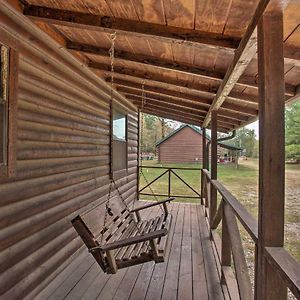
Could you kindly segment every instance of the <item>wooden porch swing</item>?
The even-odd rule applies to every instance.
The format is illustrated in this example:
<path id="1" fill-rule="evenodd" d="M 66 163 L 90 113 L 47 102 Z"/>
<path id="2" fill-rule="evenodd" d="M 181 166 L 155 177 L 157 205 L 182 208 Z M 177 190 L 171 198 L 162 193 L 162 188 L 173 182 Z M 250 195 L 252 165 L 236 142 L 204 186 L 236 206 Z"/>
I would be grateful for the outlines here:
<path id="1" fill-rule="evenodd" d="M 164 262 L 168 241 L 168 234 L 172 219 L 172 215 L 168 212 L 167 203 L 175 199 L 174 197 L 159 201 L 150 186 L 151 191 L 157 202 L 147 204 L 137 208 L 130 209 L 121 194 L 112 174 L 110 174 L 110 181 L 108 197 L 106 202 L 104 220 L 99 236 L 94 236 L 92 232 L 80 215 L 76 217 L 71 221 L 73 226 L 87 247 L 89 252 L 93 255 L 99 265 L 106 274 L 115 274 L 119 269 L 151 261 L 157 263 Z M 162 214 L 158 216 L 144 220 L 141 219 L 140 211 L 146 209 L 150 208 L 157 205 L 162 205 Z M 118 196 L 124 207 L 116 215 L 110 205 L 111 194 L 113 186 L 117 192 Z M 111 104 L 113 101 L 113 82 L 114 60 L 114 45 L 116 37 L 116 33 L 111 34 L 111 47 L 109 52 L 111 60 Z M 143 175 L 144 179 L 148 182 L 141 168 L 139 176 Z M 144 83 L 143 85 L 143 99 L 144 97 Z M 107 220 L 109 215 L 111 220 Z"/>

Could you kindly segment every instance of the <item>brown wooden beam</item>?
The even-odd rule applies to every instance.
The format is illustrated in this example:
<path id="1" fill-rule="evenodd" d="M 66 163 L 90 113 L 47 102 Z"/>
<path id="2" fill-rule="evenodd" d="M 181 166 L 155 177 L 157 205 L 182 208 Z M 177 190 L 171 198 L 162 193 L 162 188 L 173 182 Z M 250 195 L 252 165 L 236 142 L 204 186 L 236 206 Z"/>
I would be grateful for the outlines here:
<path id="1" fill-rule="evenodd" d="M 184 99 L 176 98 L 171 98 L 167 96 L 163 95 L 158 95 L 150 93 L 145 93 L 145 97 L 149 99 L 153 99 L 162 102 L 169 103 L 173 103 L 182 107 L 192 108 L 190 109 L 196 110 L 200 113 L 206 112 L 207 114 L 208 109 L 204 107 L 203 107 L 201 103 L 200 104 L 195 102 L 189 102 Z M 237 113 L 227 109 L 221 108 L 218 115 L 221 116 L 228 121 L 232 121 L 233 125 L 237 120 L 240 124 L 240 122 L 244 122 L 248 121 L 248 117 L 246 116 L 237 114 Z M 133 89 L 124 87 L 118 87 L 117 90 L 122 93 L 123 93 L 127 96 L 132 97 L 130 96 L 142 98 L 142 92 L 138 90 Z"/>
<path id="2" fill-rule="evenodd" d="M 235 49 L 238 47 L 240 40 L 220 34 L 216 34 L 192 29 L 186 29 L 182 28 L 126 19 L 100 15 L 63 10 L 39 6 L 29 5 L 24 8 L 24 14 L 35 20 L 37 20 L 52 24 L 91 30 L 106 31 L 120 31 L 135 35 L 150 37 L 160 41 L 166 42 L 167 41 L 178 44 L 182 44 L 192 46 L 206 45 L 211 47 Z"/>
<path id="3" fill-rule="evenodd" d="M 163 94 L 172 97 L 180 98 L 193 102 L 201 103 L 204 107 L 208 107 L 211 105 L 213 98 L 208 96 L 203 97 L 195 95 L 180 92 L 163 88 L 159 87 L 155 87 L 145 84 L 144 85 L 144 90 L 147 92 L 158 94 Z M 140 85 L 136 83 L 116 78 L 114 80 L 114 84 L 119 85 L 117 86 L 135 89 L 141 91 L 143 87 L 142 83 Z"/>
<path id="4" fill-rule="evenodd" d="M 144 79 L 148 83 L 157 83 L 164 86 L 177 87 L 188 89 L 191 91 L 205 93 L 211 97 L 214 98 L 217 92 L 217 88 L 206 84 L 196 83 L 189 81 L 183 81 L 169 77 L 163 77 L 155 73 L 145 72 L 138 70 L 115 66 L 114 69 L 114 74 L 127 76 L 126 80 L 130 80 L 142 82 Z M 240 93 L 231 91 L 227 99 L 229 100 L 245 102 L 258 104 L 258 97 L 254 95 L 244 93 Z M 110 70 L 111 66 L 107 64 L 97 63 L 91 63 L 94 68 L 105 72 L 111 74 Z M 110 80 L 110 77 L 106 77 L 106 80 Z"/>
<path id="5" fill-rule="evenodd" d="M 149 92 L 145 86 L 145 90 L 147 93 L 156 93 L 160 95 L 179 99 L 186 101 L 184 102 L 196 103 L 200 105 L 207 105 L 202 102 L 206 101 L 203 99 L 199 99 L 195 96 L 193 95 L 189 95 L 185 93 L 181 93 L 172 91 L 170 95 L 169 90 L 154 88 Z M 244 115 L 251 116 L 255 116 L 258 114 L 258 110 L 253 108 L 241 106 L 231 103 L 224 103 L 222 107 L 224 109 L 230 110 Z M 118 80 L 114 81 L 118 91 L 136 94 L 138 94 L 138 95 L 142 93 L 142 87 L 137 84 L 135 85 L 131 83 L 130 86 L 125 85 L 124 81 L 122 81 L 122 84 L 118 84 Z M 153 92 L 154 90 L 158 90 L 157 91 Z"/>
<path id="6" fill-rule="evenodd" d="M 211 119 L 211 115 L 212 111 L 217 110 L 221 107 L 226 98 L 240 78 L 246 68 L 256 53 L 257 40 L 256 33 L 256 27 L 258 23 L 260 18 L 263 14 L 270 0 L 260 0 L 257 7 L 254 15 L 246 31 L 238 48 L 235 53 L 233 60 L 227 71 L 223 81 L 219 88 L 212 105 L 203 124 L 203 127 L 207 127 Z"/>
<path id="7" fill-rule="evenodd" d="M 181 72 L 188 75 L 198 76 L 202 78 L 206 78 L 212 80 L 221 85 L 223 79 L 225 75 L 224 73 L 217 72 L 199 68 L 189 65 L 177 64 L 172 61 L 168 61 L 163 59 L 154 57 L 152 63 L 148 60 L 142 56 L 137 55 L 135 54 L 129 53 L 133 60 L 118 57 L 128 63 L 133 62 L 137 62 L 141 64 L 145 64 L 151 67 L 156 68 L 161 68 L 170 71 Z M 255 77 L 251 76 L 244 76 L 235 83 L 239 86 L 247 86 L 257 88 L 257 82 Z M 105 64 L 100 63 L 91 61 L 87 64 L 90 68 L 99 69 L 104 68 Z M 287 95 L 293 96 L 295 92 L 295 87 L 288 84 L 286 86 L 286 91 Z M 115 70 L 123 71 L 119 69 L 118 68 L 117 64 Z M 106 69 L 107 71 L 111 70 L 106 65 Z M 106 49 L 105 53 L 108 51 Z M 108 55 L 106 53 L 105 57 Z M 156 63 L 158 64 L 151 64 Z M 143 78 L 142 76 L 139 77 Z M 124 74 L 124 68 L 123 72 Z"/>
<path id="8" fill-rule="evenodd" d="M 173 120 L 188 124 L 199 126 L 200 126 L 201 121 L 200 123 L 198 120 L 187 118 L 183 118 L 177 115 L 177 114 L 161 112 L 163 111 L 151 108 L 145 108 L 144 111 L 144 113 L 146 113 L 158 116 L 164 118 Z M 219 125 L 218 127 L 218 131 L 221 132 L 227 133 L 233 129 Z"/>
<path id="9" fill-rule="evenodd" d="M 157 105 L 159 107 L 169 107 L 173 109 L 177 109 L 179 112 L 185 112 L 195 116 L 199 118 L 203 121 L 205 117 L 207 111 L 199 110 L 197 106 L 193 105 L 185 106 L 179 101 L 175 103 L 174 101 L 170 102 L 169 100 L 163 100 L 158 97 L 156 98 L 152 98 L 147 96 L 147 95 L 148 94 L 144 95 L 144 103 L 149 103 Z M 219 122 L 222 123 L 228 124 L 231 126 L 239 126 L 241 125 L 241 121 L 240 121 L 219 115 L 218 118 Z M 131 101 L 133 101 L 137 103 L 141 106 L 142 100 L 142 96 L 138 96 L 133 94 L 128 93 L 127 95 L 125 92 L 124 96 Z"/>
<path id="10" fill-rule="evenodd" d="M 266 258 L 265 247 L 283 247 L 284 243 L 285 169 L 285 151 L 284 147 L 285 141 L 285 123 L 284 112 L 285 108 L 284 97 L 284 70 L 283 47 L 283 11 L 274 10 L 264 14 L 260 20 L 258 27 L 258 55 L 259 77 L 259 95 L 260 99 L 259 106 L 259 195 L 258 224 L 258 257 L 256 275 L 256 299 L 264 299 L 266 300 L 277 299 L 283 300 L 287 298 L 287 290 L 280 276 L 268 262 Z"/>

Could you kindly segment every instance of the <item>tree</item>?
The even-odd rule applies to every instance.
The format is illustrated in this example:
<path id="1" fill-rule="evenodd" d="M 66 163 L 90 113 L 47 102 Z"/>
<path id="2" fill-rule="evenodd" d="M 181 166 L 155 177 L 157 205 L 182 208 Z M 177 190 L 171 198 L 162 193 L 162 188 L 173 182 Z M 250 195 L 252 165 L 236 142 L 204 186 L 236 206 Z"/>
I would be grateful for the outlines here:
<path id="1" fill-rule="evenodd" d="M 300 161 L 300 102 L 296 102 L 290 107 L 286 109 L 285 120 L 286 137 L 285 144 L 286 158 L 295 160 Z"/>
<path id="2" fill-rule="evenodd" d="M 150 152 L 154 153 L 156 149 L 156 143 L 163 138 L 173 131 L 174 131 L 178 123 L 174 121 L 151 115 L 143 113 L 141 119 L 141 152 Z"/>
<path id="3" fill-rule="evenodd" d="M 255 130 L 253 130 L 246 128 L 242 128 L 238 130 L 237 129 L 236 136 L 230 143 L 228 140 L 228 143 L 234 146 L 242 148 L 246 156 L 251 157 L 257 157 L 258 153 L 258 148 L 257 146 L 258 142 L 256 139 Z"/>

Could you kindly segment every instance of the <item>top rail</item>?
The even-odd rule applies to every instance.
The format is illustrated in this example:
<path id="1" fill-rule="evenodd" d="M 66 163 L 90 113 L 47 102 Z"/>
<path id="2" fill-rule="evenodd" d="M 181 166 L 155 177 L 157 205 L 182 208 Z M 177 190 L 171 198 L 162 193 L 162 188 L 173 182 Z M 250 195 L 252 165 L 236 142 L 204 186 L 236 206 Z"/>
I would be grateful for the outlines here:
<path id="1" fill-rule="evenodd" d="M 170 167 L 150 166 L 140 165 L 139 168 L 143 168 L 158 169 L 162 169 L 166 170 L 170 169 L 175 170 L 195 170 L 200 171 L 203 169 L 201 168 L 184 167 Z"/>
<path id="2" fill-rule="evenodd" d="M 257 222 L 254 218 L 240 202 L 223 186 L 220 182 L 216 180 L 212 180 L 211 182 L 221 195 L 224 200 L 230 205 L 234 212 L 245 229 L 249 234 L 255 243 L 257 243 L 258 237 L 258 226 Z"/>

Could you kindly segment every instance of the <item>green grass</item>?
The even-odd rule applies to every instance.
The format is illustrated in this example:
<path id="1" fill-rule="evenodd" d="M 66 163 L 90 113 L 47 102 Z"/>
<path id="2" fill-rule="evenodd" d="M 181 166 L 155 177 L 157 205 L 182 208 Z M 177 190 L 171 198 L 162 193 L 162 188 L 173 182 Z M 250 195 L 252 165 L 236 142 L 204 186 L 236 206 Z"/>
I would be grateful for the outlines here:
<path id="1" fill-rule="evenodd" d="M 223 165 L 218 165 L 218 178 L 230 191 L 246 208 L 257 220 L 258 206 L 258 160 L 248 160 L 242 161 L 238 168 L 231 164 Z M 300 166 L 286 164 L 286 202 L 285 219 L 286 223 L 285 234 L 285 243 L 286 247 L 294 256 L 300 262 L 300 182 Z M 149 182 L 161 174 L 165 170 L 147 168 L 147 166 L 178 167 L 201 168 L 201 164 L 158 164 L 157 161 L 143 161 L 143 173 Z M 175 172 L 197 191 L 200 191 L 200 170 L 175 170 Z M 172 187 L 171 194 L 195 196 L 195 193 L 172 175 Z M 155 193 L 167 194 L 168 190 L 168 175 L 166 174 L 151 186 Z M 194 199 L 176 198 L 176 201 L 185 202 L 199 203 L 199 199 Z M 243 239 L 248 246 L 245 246 L 250 249 L 250 241 L 246 233 L 242 231 Z M 142 175 L 140 182 L 140 187 L 145 186 L 146 182 Z M 140 199 L 153 200 L 153 197 L 141 196 Z M 148 187 L 144 192 L 151 193 Z M 158 197 L 159 200 L 164 197 Z"/>

